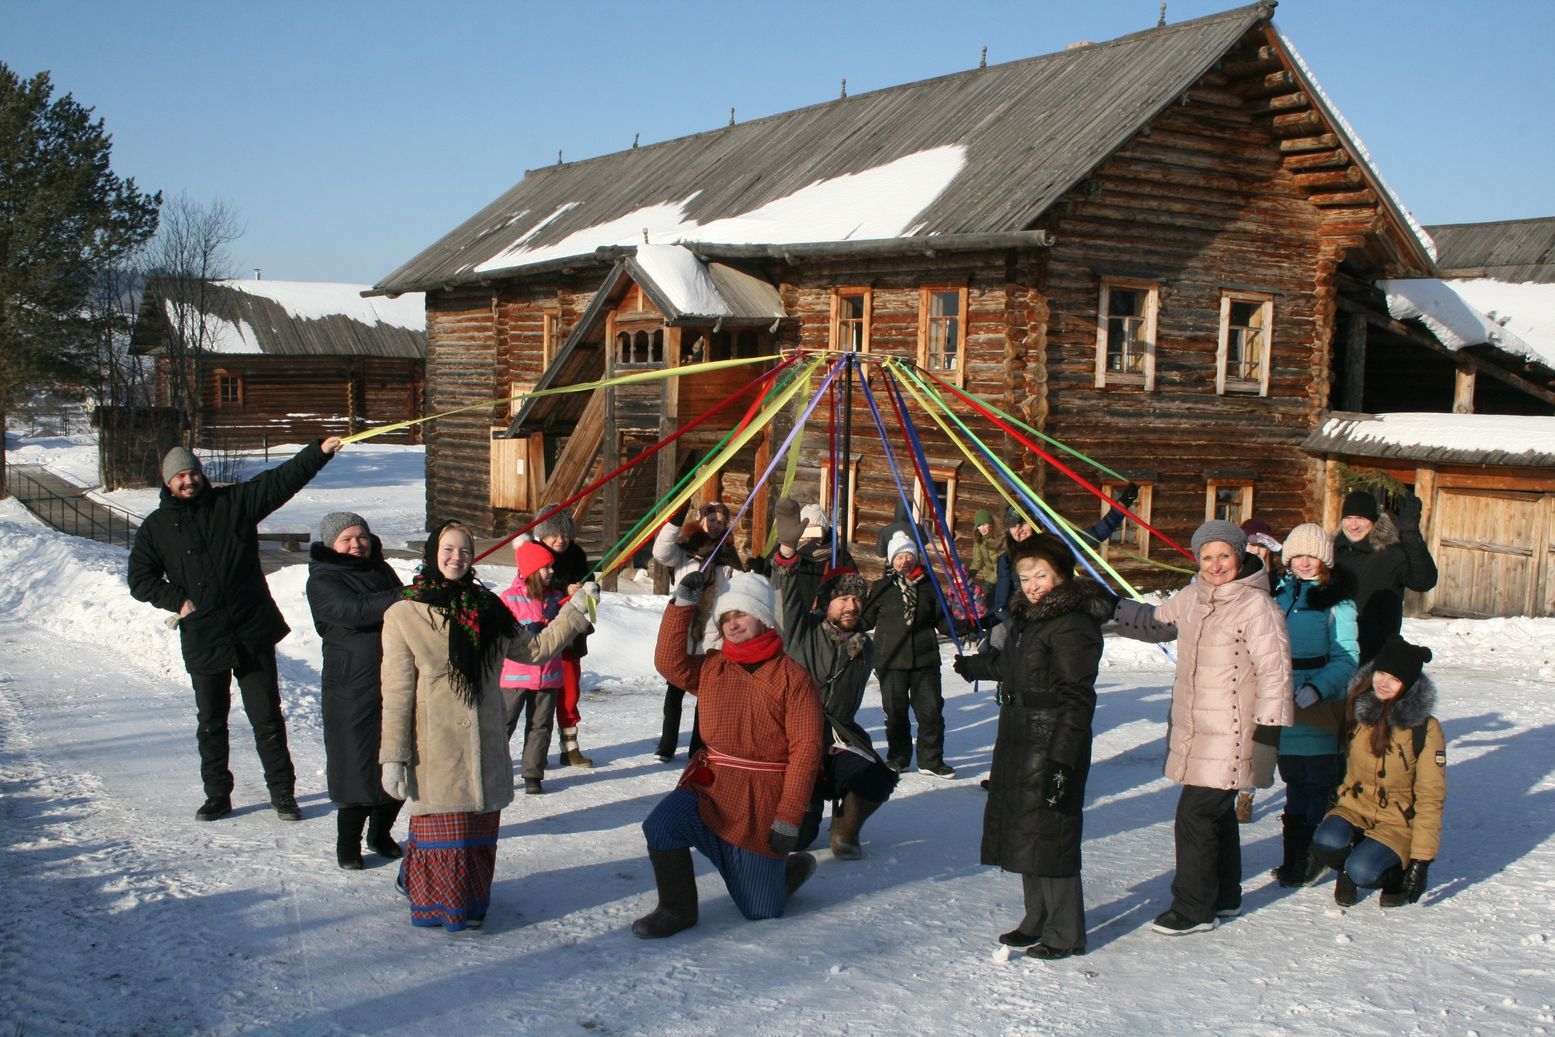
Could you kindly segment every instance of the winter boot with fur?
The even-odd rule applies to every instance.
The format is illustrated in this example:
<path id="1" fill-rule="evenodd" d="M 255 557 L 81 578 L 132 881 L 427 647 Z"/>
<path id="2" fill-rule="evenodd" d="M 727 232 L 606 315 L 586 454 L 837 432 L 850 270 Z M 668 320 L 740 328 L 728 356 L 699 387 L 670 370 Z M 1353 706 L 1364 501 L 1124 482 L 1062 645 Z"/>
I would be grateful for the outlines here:
<path id="1" fill-rule="evenodd" d="M 790 897 L 815 873 L 817 866 L 816 858 L 808 852 L 796 852 L 789 855 L 785 863 L 785 896 Z"/>
<path id="2" fill-rule="evenodd" d="M 881 804 L 861 797 L 850 791 L 842 802 L 840 811 L 834 812 L 830 830 L 830 848 L 834 858 L 842 860 L 858 860 L 863 856 L 860 841 L 860 831 L 864 822 Z"/>
<path id="3" fill-rule="evenodd" d="M 649 850 L 649 856 L 654 872 L 660 904 L 653 912 L 636 920 L 632 926 L 633 935 L 641 939 L 654 939 L 667 937 L 697 924 L 698 916 L 697 891 L 690 848 L 670 850 Z"/>
<path id="4" fill-rule="evenodd" d="M 591 758 L 584 756 L 580 751 L 576 727 L 561 729 L 563 751 L 560 759 L 563 764 L 581 768 L 592 768 L 594 764 Z"/>
<path id="5" fill-rule="evenodd" d="M 1254 793 L 1250 791 L 1243 791 L 1238 793 L 1235 803 L 1235 815 L 1239 824 L 1250 824 L 1253 819 L 1253 809 Z"/>

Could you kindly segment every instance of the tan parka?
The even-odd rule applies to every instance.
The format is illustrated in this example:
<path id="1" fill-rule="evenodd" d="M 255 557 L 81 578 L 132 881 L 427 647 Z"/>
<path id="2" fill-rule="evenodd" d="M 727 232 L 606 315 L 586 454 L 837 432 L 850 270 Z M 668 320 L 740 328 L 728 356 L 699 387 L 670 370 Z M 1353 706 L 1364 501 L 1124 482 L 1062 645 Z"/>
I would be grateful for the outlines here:
<path id="1" fill-rule="evenodd" d="M 1445 767 L 1446 763 L 1445 736 L 1439 723 L 1431 714 L 1436 702 L 1436 690 L 1429 677 L 1423 675 L 1400 695 L 1388 718 L 1390 733 L 1386 753 L 1379 758 L 1370 748 L 1374 724 L 1363 719 L 1380 715 L 1380 704 L 1368 689 L 1355 702 L 1359 722 L 1346 734 L 1347 700 L 1323 700 L 1296 713 L 1298 721 L 1338 732 L 1346 749 L 1346 772 L 1330 815 L 1338 815 L 1372 839 L 1392 849 L 1405 867 L 1413 860 L 1434 860 L 1438 854 L 1446 792 Z M 1369 664 L 1357 672 L 1350 690 L 1370 685 L 1372 668 Z M 1424 737 L 1417 757 L 1415 729 L 1424 726 Z"/>
<path id="2" fill-rule="evenodd" d="M 1253 787 L 1254 732 L 1258 725 L 1285 727 L 1293 722 L 1291 654 L 1283 614 L 1270 595 L 1267 572 L 1260 566 L 1229 583 L 1214 588 L 1197 577 L 1153 611 L 1156 622 L 1176 625 L 1177 654 L 1165 775 L 1180 784 L 1219 789 L 1240 789 Z"/>
<path id="3" fill-rule="evenodd" d="M 448 635 L 445 617 L 425 604 L 405 599 L 392 605 L 383 618 L 381 680 L 383 705 L 380 762 L 407 763 L 408 791 L 405 809 L 412 815 L 499 811 L 513 799 L 513 779 L 504 703 L 499 687 L 503 655 L 494 656 L 475 707 L 467 706 L 454 692 L 449 678 Z M 569 604 L 536 637 L 521 629 L 504 647 L 505 657 L 535 665 L 547 661 L 590 627 L 584 614 Z"/>

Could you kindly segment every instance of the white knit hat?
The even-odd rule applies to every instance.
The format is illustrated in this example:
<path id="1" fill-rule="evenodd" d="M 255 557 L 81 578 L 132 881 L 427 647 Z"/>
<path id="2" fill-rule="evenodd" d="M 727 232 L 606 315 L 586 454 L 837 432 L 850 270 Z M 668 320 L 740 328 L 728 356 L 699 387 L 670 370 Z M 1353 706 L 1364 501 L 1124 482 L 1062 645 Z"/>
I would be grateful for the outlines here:
<path id="1" fill-rule="evenodd" d="M 1333 542 L 1322 526 L 1315 523 L 1304 523 L 1294 528 L 1285 538 L 1281 558 L 1282 562 L 1288 567 L 1293 558 L 1304 555 L 1314 557 L 1325 565 L 1331 568 L 1333 564 Z"/>
<path id="2" fill-rule="evenodd" d="M 777 628 L 775 592 L 766 578 L 757 574 L 748 572 L 736 572 L 730 578 L 728 588 L 716 597 L 712 614 L 715 622 L 720 621 L 725 614 L 731 611 L 739 611 L 758 619 L 769 628 Z"/>
<path id="3" fill-rule="evenodd" d="M 900 552 L 909 552 L 918 557 L 918 548 L 912 538 L 906 531 L 899 530 L 892 535 L 888 542 L 886 559 L 889 564 Z"/>

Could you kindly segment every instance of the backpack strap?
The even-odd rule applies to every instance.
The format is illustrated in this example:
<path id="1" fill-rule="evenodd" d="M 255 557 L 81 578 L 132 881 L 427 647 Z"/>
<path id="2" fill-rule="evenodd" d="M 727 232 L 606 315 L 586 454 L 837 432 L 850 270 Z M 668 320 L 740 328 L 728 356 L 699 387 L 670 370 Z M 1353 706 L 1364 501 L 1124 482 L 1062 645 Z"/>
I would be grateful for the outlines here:
<path id="1" fill-rule="evenodd" d="M 1411 729 L 1414 756 L 1417 761 L 1423 752 L 1426 744 L 1428 726 L 1425 722 Z"/>

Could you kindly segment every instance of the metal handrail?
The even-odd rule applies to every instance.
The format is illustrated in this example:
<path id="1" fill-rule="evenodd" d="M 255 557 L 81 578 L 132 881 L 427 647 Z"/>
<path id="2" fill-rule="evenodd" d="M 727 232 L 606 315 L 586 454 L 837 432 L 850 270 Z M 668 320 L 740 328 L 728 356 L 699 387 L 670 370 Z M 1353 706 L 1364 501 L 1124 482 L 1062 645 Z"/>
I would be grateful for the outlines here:
<path id="1" fill-rule="evenodd" d="M 132 546 L 140 517 L 112 505 L 89 500 L 83 496 L 66 497 L 57 493 L 32 476 L 9 464 L 6 468 L 6 485 L 9 492 L 38 517 L 58 531 L 104 543 Z M 98 509 L 107 515 L 106 521 L 99 520 Z"/>

